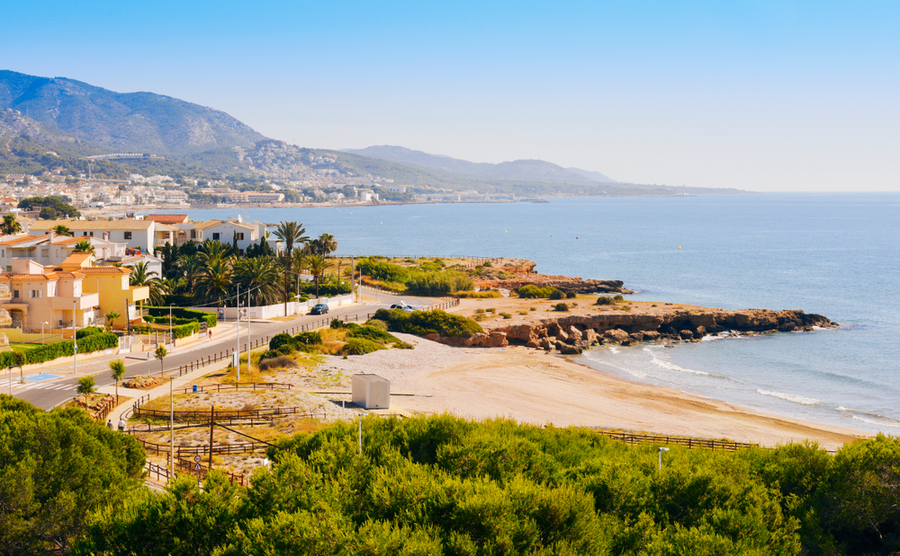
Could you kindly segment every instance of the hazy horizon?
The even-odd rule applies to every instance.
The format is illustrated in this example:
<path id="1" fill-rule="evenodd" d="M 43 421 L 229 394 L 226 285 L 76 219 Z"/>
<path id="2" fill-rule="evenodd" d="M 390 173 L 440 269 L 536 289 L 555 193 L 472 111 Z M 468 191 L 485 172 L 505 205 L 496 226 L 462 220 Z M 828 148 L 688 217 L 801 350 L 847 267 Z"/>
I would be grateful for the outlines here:
<path id="1" fill-rule="evenodd" d="M 119 92 L 150 91 L 225 111 L 265 135 L 302 146 L 340 150 L 387 144 L 479 163 L 535 159 L 602 173 L 618 181 L 769 191 L 899 191 L 900 70 L 899 4 L 874 2 L 857 5 L 806 2 L 666 3 L 623 4 L 582 2 L 536 6 L 505 2 L 440 5 L 414 3 L 240 4 L 159 2 L 138 7 L 103 0 L 84 5 L 53 1 L 36 5 L 14 4 L 7 8 L 8 28 L 0 48 L 7 69 L 33 75 L 67 77 Z"/>

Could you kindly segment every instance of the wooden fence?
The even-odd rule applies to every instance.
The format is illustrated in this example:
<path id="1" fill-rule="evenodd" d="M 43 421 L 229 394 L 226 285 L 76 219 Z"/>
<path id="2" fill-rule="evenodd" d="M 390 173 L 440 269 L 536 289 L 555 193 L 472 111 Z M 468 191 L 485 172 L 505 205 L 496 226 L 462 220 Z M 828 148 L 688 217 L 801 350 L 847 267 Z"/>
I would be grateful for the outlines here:
<path id="1" fill-rule="evenodd" d="M 324 410 L 320 413 L 306 412 L 305 408 L 295 407 L 276 407 L 270 408 L 247 410 L 216 410 L 215 417 L 216 422 L 230 420 L 265 419 L 269 420 L 273 418 L 285 416 L 307 417 L 312 418 L 320 416 L 325 419 L 326 414 Z M 167 420 L 171 418 L 178 422 L 209 423 L 211 415 L 209 411 L 194 410 L 180 411 L 151 410 L 138 408 L 134 413 L 133 417 L 139 418 L 162 419 Z"/>
<path id="2" fill-rule="evenodd" d="M 739 442 L 675 436 L 651 435 L 609 431 L 598 429 L 594 429 L 595 432 L 609 438 L 622 441 L 628 444 L 635 444 L 648 443 L 674 445 L 684 446 L 688 448 L 701 448 L 733 452 L 742 448 L 758 447 L 758 444 L 745 443 Z"/>
<path id="3" fill-rule="evenodd" d="M 199 473 L 201 479 L 205 479 L 209 472 L 208 468 L 201 465 L 199 470 L 196 470 L 197 463 L 191 460 L 176 457 L 176 472 L 179 472 L 190 475 L 196 475 Z M 248 484 L 247 478 L 242 474 L 229 472 L 222 470 L 232 484 L 237 484 L 241 486 L 247 486 Z"/>

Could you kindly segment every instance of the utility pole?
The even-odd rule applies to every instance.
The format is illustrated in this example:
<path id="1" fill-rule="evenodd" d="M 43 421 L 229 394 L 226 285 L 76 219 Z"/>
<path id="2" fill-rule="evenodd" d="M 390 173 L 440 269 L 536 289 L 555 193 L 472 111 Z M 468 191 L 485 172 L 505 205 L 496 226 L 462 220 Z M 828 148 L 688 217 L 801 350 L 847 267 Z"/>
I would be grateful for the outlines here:
<path id="1" fill-rule="evenodd" d="M 210 421 L 210 446 L 208 466 L 208 472 L 212 470 L 213 460 L 213 443 L 214 441 L 213 434 L 215 423 L 215 406 L 211 406 Z"/>
<path id="2" fill-rule="evenodd" d="M 174 337 L 172 323 L 172 305 L 170 303 L 170 335 L 171 345 L 171 351 L 174 353 L 175 342 Z"/>
<path id="3" fill-rule="evenodd" d="M 235 360 L 236 366 L 236 376 L 237 382 L 240 382 L 240 344 L 239 346 L 240 338 L 240 286 L 238 283 L 237 287 L 236 308 L 236 326 L 237 330 L 236 341 L 236 356 Z"/>
<path id="4" fill-rule="evenodd" d="M 247 296 L 247 305 L 246 312 L 247 310 L 248 342 L 248 377 L 252 369 L 251 352 L 251 343 L 250 320 L 250 291 L 252 291 L 248 289 Z"/>
<path id="5" fill-rule="evenodd" d="M 170 480 L 174 480 L 175 474 L 175 461 L 174 438 L 174 403 L 173 386 L 174 376 L 170 376 L 170 476 L 169 474 Z"/>

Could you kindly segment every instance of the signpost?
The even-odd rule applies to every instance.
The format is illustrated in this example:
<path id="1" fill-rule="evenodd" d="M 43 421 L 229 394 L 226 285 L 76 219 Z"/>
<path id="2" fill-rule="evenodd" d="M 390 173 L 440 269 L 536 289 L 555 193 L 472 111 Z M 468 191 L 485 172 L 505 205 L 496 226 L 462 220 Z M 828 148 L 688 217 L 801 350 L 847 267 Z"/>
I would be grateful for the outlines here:
<path id="1" fill-rule="evenodd" d="M 202 471 L 201 459 L 202 459 L 200 455 L 196 455 L 194 458 L 194 469 L 197 473 L 198 483 L 198 488 L 200 488 L 201 482 L 201 469 Z"/>

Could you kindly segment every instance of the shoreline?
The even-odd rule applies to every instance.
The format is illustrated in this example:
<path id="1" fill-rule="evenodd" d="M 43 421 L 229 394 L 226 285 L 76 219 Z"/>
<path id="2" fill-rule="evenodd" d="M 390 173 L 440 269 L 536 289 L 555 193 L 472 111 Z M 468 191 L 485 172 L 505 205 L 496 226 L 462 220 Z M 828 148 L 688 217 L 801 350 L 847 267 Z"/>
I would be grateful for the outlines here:
<path id="1" fill-rule="evenodd" d="M 847 442 L 872 435 L 864 431 L 769 414 L 719 400 L 703 397 L 672 388 L 639 382 L 619 376 L 614 372 L 577 363 L 564 355 L 549 354 L 518 346 L 498 348 L 455 348 L 402 334 L 404 340 L 414 344 L 415 350 L 389 350 L 364 356 L 364 364 L 330 357 L 326 363 L 329 367 L 351 373 L 363 365 L 367 373 L 377 374 L 391 381 L 391 391 L 413 392 L 415 396 L 392 399 L 391 411 L 427 414 L 446 412 L 471 419 L 509 418 L 519 422 L 548 426 L 579 426 L 738 441 L 773 447 L 780 444 L 810 440 L 829 450 L 835 450 Z"/>

